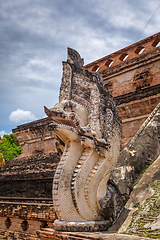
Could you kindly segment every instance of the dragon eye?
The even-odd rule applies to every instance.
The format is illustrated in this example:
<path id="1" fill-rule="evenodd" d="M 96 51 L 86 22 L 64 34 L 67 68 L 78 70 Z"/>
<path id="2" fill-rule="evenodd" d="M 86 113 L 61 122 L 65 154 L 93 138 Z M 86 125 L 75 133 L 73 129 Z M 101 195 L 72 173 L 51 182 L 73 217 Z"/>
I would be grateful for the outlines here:
<path id="1" fill-rule="evenodd" d="M 95 126 L 92 126 L 91 128 L 94 132 L 96 130 Z"/>

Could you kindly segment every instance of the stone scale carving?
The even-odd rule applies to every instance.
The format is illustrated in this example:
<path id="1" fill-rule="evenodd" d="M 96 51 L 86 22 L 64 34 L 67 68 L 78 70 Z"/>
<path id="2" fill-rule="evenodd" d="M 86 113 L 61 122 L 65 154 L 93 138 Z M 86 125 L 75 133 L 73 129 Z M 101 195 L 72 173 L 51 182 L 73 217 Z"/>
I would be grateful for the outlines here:
<path id="1" fill-rule="evenodd" d="M 111 172 L 114 168 L 118 159 L 121 141 L 121 121 L 113 98 L 109 92 L 105 89 L 103 80 L 100 74 L 96 72 L 92 73 L 83 67 L 84 62 L 79 53 L 68 47 L 68 57 L 67 62 L 63 62 L 63 73 L 59 97 L 59 103 L 50 109 L 45 107 L 45 113 L 54 121 L 50 126 L 65 145 L 63 153 L 55 174 L 53 184 L 53 200 L 54 206 L 58 219 L 54 223 L 55 230 L 76 231 L 90 231 L 105 230 L 108 223 L 104 212 L 99 202 L 106 196 L 107 184 Z"/>

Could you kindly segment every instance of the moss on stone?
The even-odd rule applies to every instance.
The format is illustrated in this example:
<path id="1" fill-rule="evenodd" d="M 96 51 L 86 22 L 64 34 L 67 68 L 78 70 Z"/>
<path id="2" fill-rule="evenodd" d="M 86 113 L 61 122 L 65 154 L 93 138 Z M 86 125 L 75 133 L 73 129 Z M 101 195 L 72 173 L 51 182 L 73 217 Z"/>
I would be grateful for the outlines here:
<path id="1" fill-rule="evenodd" d="M 149 198 L 141 205 L 139 203 L 134 207 L 137 207 L 137 210 L 133 213 L 132 218 L 132 220 L 126 232 L 124 233 L 129 234 L 134 234 L 141 237 L 147 237 L 151 238 L 158 239 L 160 238 L 160 229 L 151 230 L 151 225 L 157 218 L 160 214 L 160 206 L 158 207 L 156 206 L 156 202 L 160 195 L 160 181 L 155 181 L 157 182 L 150 183 L 149 186 L 153 189 L 155 190 L 154 194 Z M 148 228 L 147 226 L 148 223 Z"/>

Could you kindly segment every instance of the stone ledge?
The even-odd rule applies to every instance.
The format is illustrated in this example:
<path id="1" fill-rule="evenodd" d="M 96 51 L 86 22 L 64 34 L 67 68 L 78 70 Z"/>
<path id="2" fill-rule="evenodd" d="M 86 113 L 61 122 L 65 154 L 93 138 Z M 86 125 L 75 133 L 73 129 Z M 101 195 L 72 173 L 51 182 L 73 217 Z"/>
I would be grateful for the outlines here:
<path id="1" fill-rule="evenodd" d="M 19 157 L 12 159 L 3 166 L 0 170 L 0 180 L 3 181 L 18 180 L 22 180 L 22 181 L 31 179 L 35 180 L 36 179 L 48 179 L 53 178 L 55 170 L 59 161 L 59 157 L 57 153 L 52 152 L 48 154 L 41 152 L 37 152 L 37 153 L 32 155 L 29 157 Z"/>
<path id="2" fill-rule="evenodd" d="M 69 232 L 62 232 L 56 231 L 52 229 L 48 229 L 41 231 L 37 231 L 37 235 L 38 235 L 40 240 L 50 239 L 51 240 L 58 240 L 62 239 L 73 240 L 91 239 L 95 240 L 99 239 L 103 240 L 149 240 L 150 238 L 139 237 L 137 236 L 132 235 L 116 234 L 108 234 L 104 232 L 84 233 L 86 232 L 76 233 L 78 232 L 73 233 Z"/>
<path id="3" fill-rule="evenodd" d="M 18 203 L 4 202 L 0 202 L 0 217 L 10 217 L 14 218 L 15 217 L 29 219 L 51 221 L 53 222 L 56 218 L 55 211 L 53 205 L 54 204 L 43 204 L 37 203 L 39 204 L 29 203 Z"/>
<path id="4" fill-rule="evenodd" d="M 157 95 L 158 97 L 160 90 L 160 84 L 157 85 L 149 87 L 147 87 L 143 89 L 133 92 L 132 92 L 122 95 L 115 97 L 116 103 L 119 107 L 120 104 L 127 103 L 131 101 L 137 100 L 139 99 L 143 99 L 147 97 Z"/>
<path id="5" fill-rule="evenodd" d="M 17 126 L 15 129 L 12 129 L 13 134 L 17 132 L 26 130 L 34 128 L 38 127 L 37 128 L 45 124 L 46 125 L 50 123 L 50 119 L 47 117 L 45 118 L 31 122 Z"/>

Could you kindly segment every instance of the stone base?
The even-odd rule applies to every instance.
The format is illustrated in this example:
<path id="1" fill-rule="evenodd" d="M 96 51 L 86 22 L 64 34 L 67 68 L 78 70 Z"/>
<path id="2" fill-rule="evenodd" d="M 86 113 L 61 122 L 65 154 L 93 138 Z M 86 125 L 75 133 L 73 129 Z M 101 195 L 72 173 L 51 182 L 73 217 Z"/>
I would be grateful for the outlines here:
<path id="1" fill-rule="evenodd" d="M 106 231 L 108 229 L 109 225 L 109 221 L 106 220 L 102 221 L 93 221 L 75 222 L 71 222 L 55 220 L 53 225 L 55 230 L 61 231 L 76 232 L 91 232 L 102 231 Z"/>

